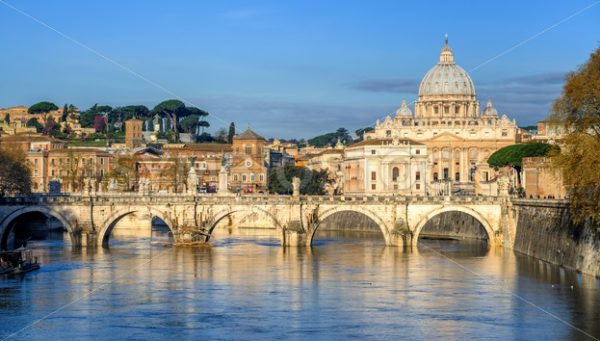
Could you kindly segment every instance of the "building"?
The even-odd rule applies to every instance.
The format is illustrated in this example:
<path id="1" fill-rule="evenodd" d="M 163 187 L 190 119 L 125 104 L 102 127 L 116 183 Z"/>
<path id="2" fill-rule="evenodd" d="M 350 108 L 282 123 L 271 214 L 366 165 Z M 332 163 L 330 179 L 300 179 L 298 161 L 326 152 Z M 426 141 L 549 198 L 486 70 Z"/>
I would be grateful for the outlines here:
<path id="1" fill-rule="evenodd" d="M 414 115 L 405 100 L 393 117 L 387 116 L 383 122 L 377 121 L 375 129 L 365 134 L 365 140 L 388 139 L 410 140 L 427 146 L 427 167 L 422 175 L 429 184 L 442 182 L 451 183 L 453 190 L 467 193 L 476 191 L 477 174 L 482 174 L 490 178 L 494 178 L 492 169 L 487 164 L 488 157 L 495 151 L 501 148 L 522 141 L 521 132 L 516 123 L 505 115 L 500 116 L 490 100 L 480 112 L 480 105 L 476 95 L 475 87 L 468 73 L 455 62 L 453 53 L 446 39 L 437 64 L 426 73 L 419 86 L 418 97 L 414 104 Z"/>
<path id="2" fill-rule="evenodd" d="M 267 141 L 261 136 L 249 129 L 242 133 L 234 136 L 232 146 L 232 156 L 230 170 L 230 177 L 229 184 L 232 191 L 240 191 L 248 193 L 259 192 L 267 190 L 268 165 L 266 159 L 266 154 L 265 147 Z"/>
<path id="3" fill-rule="evenodd" d="M 343 192 L 344 184 L 344 178 L 342 169 L 342 165 L 345 156 L 344 147 L 340 142 L 335 148 L 330 148 L 314 154 L 308 154 L 305 158 L 306 162 L 305 167 L 311 170 L 319 171 L 323 170 L 327 171 L 329 182 L 325 187 L 325 189 L 328 194 L 339 194 Z"/>
<path id="4" fill-rule="evenodd" d="M 566 190 L 563 184 L 561 175 L 558 170 L 553 169 L 549 163 L 549 158 L 543 157 L 529 157 L 527 158 L 523 158 L 522 165 L 522 184 L 526 198 L 565 198 L 566 194 Z"/>
<path id="5" fill-rule="evenodd" d="M 414 195 L 425 195 L 426 191 L 425 181 L 427 177 L 427 145 L 406 139 L 382 138 L 372 138 L 346 147 L 342 167 L 344 184 L 343 189 L 345 194 L 391 194 Z"/>
<path id="6" fill-rule="evenodd" d="M 125 121 L 125 143 L 127 147 L 132 149 L 137 148 L 142 146 L 144 141 L 143 138 L 142 127 L 143 121 L 136 118 L 133 118 Z"/>

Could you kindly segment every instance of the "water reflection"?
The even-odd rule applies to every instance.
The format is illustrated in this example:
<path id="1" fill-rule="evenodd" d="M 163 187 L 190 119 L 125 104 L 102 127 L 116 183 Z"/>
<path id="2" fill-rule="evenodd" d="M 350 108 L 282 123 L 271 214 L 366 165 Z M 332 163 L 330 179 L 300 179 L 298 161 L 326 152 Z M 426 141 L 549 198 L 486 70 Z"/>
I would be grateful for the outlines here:
<path id="1" fill-rule="evenodd" d="M 498 339 L 531 338 L 562 339 L 579 338 L 583 335 L 522 300 L 521 296 L 593 335 L 600 335 L 596 322 L 600 319 L 600 285 L 596 280 L 500 249 L 488 249 L 485 244 L 462 241 L 420 240 L 418 248 L 408 251 L 384 246 L 382 237 L 376 233 L 358 234 L 324 231 L 319 233 L 312 248 L 281 248 L 277 239 L 231 238 L 215 238 L 210 248 L 171 248 L 151 243 L 151 239 L 111 241 L 111 248 L 93 251 L 72 249 L 59 240 L 34 243 L 36 253 L 43 262 L 43 269 L 23 278 L 0 278 L 0 339 L 65 305 L 69 306 L 18 335 L 22 339 L 106 338 L 111 337 L 141 339 L 174 338 L 261 339 L 288 338 L 405 338 Z"/>

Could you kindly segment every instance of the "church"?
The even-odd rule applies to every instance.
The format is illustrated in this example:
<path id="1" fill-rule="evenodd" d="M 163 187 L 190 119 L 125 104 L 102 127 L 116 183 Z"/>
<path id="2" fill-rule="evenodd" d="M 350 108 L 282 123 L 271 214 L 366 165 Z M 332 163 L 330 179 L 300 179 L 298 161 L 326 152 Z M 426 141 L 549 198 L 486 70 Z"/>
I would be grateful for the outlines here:
<path id="1" fill-rule="evenodd" d="M 347 157 L 343 166 L 345 170 L 344 193 L 385 193 L 438 195 L 451 192 L 467 194 L 480 193 L 485 194 L 495 177 L 495 172 L 487 164 L 488 157 L 498 149 L 522 141 L 522 133 L 515 121 L 499 114 L 490 100 L 481 111 L 473 81 L 467 72 L 455 62 L 454 55 L 446 39 L 437 63 L 423 77 L 418 90 L 418 96 L 414 103 L 414 114 L 405 100 L 394 115 L 377 122 L 374 130 L 366 133 L 363 142 L 348 147 L 346 153 Z M 379 150 L 383 145 L 386 149 L 394 152 Z M 376 146 L 379 148 L 369 148 L 364 146 Z M 417 149 L 421 154 L 414 154 Z"/>

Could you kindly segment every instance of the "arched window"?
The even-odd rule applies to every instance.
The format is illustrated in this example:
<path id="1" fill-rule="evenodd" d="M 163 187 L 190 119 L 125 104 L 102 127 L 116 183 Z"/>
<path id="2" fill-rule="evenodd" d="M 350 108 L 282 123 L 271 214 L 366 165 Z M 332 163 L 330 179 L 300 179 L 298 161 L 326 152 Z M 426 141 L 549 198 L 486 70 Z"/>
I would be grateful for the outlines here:
<path id="1" fill-rule="evenodd" d="M 392 170 L 392 179 L 394 182 L 397 181 L 397 180 L 399 176 L 399 169 L 398 167 L 394 167 Z"/>

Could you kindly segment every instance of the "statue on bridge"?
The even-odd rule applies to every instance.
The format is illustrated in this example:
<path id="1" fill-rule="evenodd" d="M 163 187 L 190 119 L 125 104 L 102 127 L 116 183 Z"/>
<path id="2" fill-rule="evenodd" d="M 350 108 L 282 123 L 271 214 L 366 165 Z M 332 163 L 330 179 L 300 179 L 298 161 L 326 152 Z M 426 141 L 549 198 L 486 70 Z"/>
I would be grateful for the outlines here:
<path id="1" fill-rule="evenodd" d="M 197 191 L 197 187 L 199 183 L 198 177 L 195 170 L 195 163 L 193 159 L 191 162 L 192 163 L 187 176 L 186 186 L 187 188 L 187 193 L 192 195 L 196 193 Z"/>

